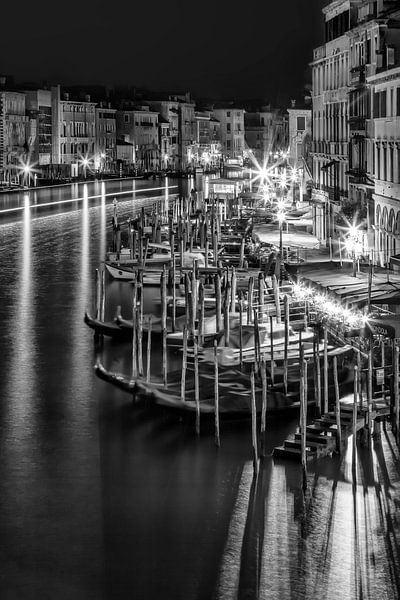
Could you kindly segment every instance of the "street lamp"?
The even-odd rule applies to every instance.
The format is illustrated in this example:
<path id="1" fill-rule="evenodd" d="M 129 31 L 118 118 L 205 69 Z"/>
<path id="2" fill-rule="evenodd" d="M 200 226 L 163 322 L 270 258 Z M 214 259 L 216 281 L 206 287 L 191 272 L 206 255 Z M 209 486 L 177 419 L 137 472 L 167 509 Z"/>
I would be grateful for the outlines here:
<path id="1" fill-rule="evenodd" d="M 357 262 L 358 258 L 362 255 L 363 248 L 362 235 L 356 226 L 352 226 L 348 228 L 348 233 L 347 237 L 345 241 L 345 247 L 348 253 L 352 258 L 352 276 L 355 277 L 357 276 Z"/>
<path id="2" fill-rule="evenodd" d="M 83 169 L 84 179 L 86 179 L 86 172 L 88 165 L 89 167 L 90 162 L 88 158 L 83 158 L 81 162 L 82 162 Z"/>
<path id="3" fill-rule="evenodd" d="M 279 243 L 279 249 L 281 257 L 283 257 L 283 235 L 282 237 L 283 223 L 285 222 L 285 218 L 286 216 L 284 211 L 283 210 L 279 210 L 277 214 L 277 219 L 279 223 L 279 230 L 280 234 Z"/>

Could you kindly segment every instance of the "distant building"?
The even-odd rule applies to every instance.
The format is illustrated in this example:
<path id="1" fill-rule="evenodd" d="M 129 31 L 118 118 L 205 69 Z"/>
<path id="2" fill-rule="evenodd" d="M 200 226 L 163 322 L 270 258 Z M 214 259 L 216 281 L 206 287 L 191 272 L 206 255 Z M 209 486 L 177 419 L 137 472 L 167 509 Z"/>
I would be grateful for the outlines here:
<path id="1" fill-rule="evenodd" d="M 140 170 L 158 170 L 160 162 L 158 118 L 158 112 L 150 110 L 148 106 L 141 105 L 136 107 L 129 107 L 118 109 L 116 114 L 117 132 L 117 137 L 134 144 L 135 150 L 135 155 L 134 159 L 136 168 Z"/>
<path id="2" fill-rule="evenodd" d="M 179 103 L 177 99 L 169 98 L 165 100 L 146 100 L 146 104 L 153 110 L 158 112 L 160 116 L 159 120 L 159 124 L 163 123 L 164 125 L 161 129 L 162 141 L 160 138 L 160 148 L 162 168 L 166 169 L 177 170 L 181 168 L 180 133 L 179 132 L 180 123 L 179 114 Z M 164 126 L 166 121 L 168 124 L 168 128 Z"/>
<path id="3" fill-rule="evenodd" d="M 245 113 L 244 119 L 246 151 L 251 150 L 254 157 L 260 166 L 269 161 L 275 154 L 286 153 L 288 144 L 287 123 L 287 116 L 279 110 L 266 105 L 258 111 L 250 111 Z"/>
<path id="4" fill-rule="evenodd" d="M 57 88 L 52 88 L 51 90 L 45 89 L 29 90 L 25 91 L 26 99 L 26 109 L 28 117 L 36 123 L 33 129 L 35 133 L 29 144 L 30 150 L 30 161 L 34 166 L 35 170 L 41 175 L 47 176 L 51 176 L 52 172 L 53 156 L 52 140 L 53 132 L 53 94 L 57 94 Z"/>
<path id="5" fill-rule="evenodd" d="M 214 116 L 220 123 L 220 128 L 221 142 L 223 159 L 234 158 L 242 161 L 245 148 L 245 139 L 244 116 L 245 112 L 243 108 L 226 107 L 220 108 L 214 107 L 212 112 Z"/>
<path id="6" fill-rule="evenodd" d="M 310 171 L 312 168 L 312 159 L 309 165 L 309 155 L 312 132 L 312 113 L 311 106 L 302 106 L 296 103 L 296 101 L 292 101 L 292 105 L 287 110 L 289 116 L 288 121 L 288 138 L 289 142 L 287 160 L 291 167 L 296 169 L 300 169 L 304 167 L 305 162 Z"/>
<path id="7" fill-rule="evenodd" d="M 132 173 L 134 170 L 135 148 L 133 143 L 126 141 L 122 139 L 117 139 L 116 144 L 116 152 L 117 170 L 121 175 L 126 174 Z"/>
<path id="8" fill-rule="evenodd" d="M 220 124 L 210 111 L 194 111 L 194 138 L 192 148 L 192 160 L 194 165 L 203 167 L 206 170 L 220 168 L 221 159 Z"/>
<path id="9" fill-rule="evenodd" d="M 101 103 L 95 108 L 96 120 L 95 166 L 95 170 L 102 172 L 114 172 L 116 168 L 116 163 L 117 159 L 116 152 L 116 109 L 114 109 L 107 103 Z"/>
<path id="10" fill-rule="evenodd" d="M 28 141 L 31 136 L 30 127 L 30 120 L 26 113 L 25 93 L 3 89 L 6 83 L 5 78 L 0 78 L 0 179 L 8 181 L 22 182 L 23 178 L 21 166 L 28 161 L 29 155 L 29 145 Z"/>
<path id="11" fill-rule="evenodd" d="M 53 97 L 53 103 L 57 108 L 53 112 L 56 124 L 56 134 L 53 140 L 53 154 L 55 162 L 59 164 L 61 174 L 74 177 L 81 174 L 85 175 L 94 169 L 94 165 L 96 138 L 96 114 L 95 109 L 96 103 L 90 101 L 90 96 L 86 95 L 85 100 L 71 100 L 68 93 L 64 93 L 62 99 Z"/>

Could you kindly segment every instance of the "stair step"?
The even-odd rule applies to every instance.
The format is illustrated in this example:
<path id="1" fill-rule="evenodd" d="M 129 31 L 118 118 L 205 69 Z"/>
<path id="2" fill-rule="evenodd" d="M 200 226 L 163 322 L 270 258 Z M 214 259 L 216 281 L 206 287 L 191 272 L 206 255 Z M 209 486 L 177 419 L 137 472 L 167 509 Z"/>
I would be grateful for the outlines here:
<path id="1" fill-rule="evenodd" d="M 322 447 L 327 445 L 330 439 L 326 436 L 322 436 L 312 435 L 306 432 L 306 445 L 317 444 L 315 445 L 322 446 Z M 301 433 L 295 433 L 294 436 L 295 441 L 301 441 Z"/>
<path id="2" fill-rule="evenodd" d="M 321 426 L 315 423 L 306 427 L 306 432 L 311 434 L 322 435 L 329 437 L 334 436 L 332 437 L 336 437 L 336 428 L 325 427 Z M 330 436 L 326 435 L 330 433 L 331 433 L 331 436 Z"/>
<path id="3" fill-rule="evenodd" d="M 295 440 L 285 440 L 284 443 L 284 448 L 296 449 L 300 449 L 301 452 L 301 442 L 299 442 Z M 315 452 L 318 446 L 319 445 L 312 442 L 308 443 L 307 441 L 306 445 L 306 449 L 307 453 L 311 453 Z"/>

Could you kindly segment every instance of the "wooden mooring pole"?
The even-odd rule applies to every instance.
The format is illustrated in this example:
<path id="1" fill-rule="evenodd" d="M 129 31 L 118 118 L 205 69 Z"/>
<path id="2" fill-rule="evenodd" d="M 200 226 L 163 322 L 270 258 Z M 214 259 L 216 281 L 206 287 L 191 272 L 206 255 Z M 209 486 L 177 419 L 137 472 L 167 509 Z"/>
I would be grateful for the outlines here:
<path id="1" fill-rule="evenodd" d="M 341 453 L 341 442 L 342 438 L 341 425 L 340 397 L 339 389 L 338 376 L 337 358 L 335 355 L 333 358 L 333 373 L 334 377 L 335 397 L 335 411 L 337 431 L 336 436 L 336 449 L 339 454 Z"/>
<path id="2" fill-rule="evenodd" d="M 267 401 L 267 383 L 266 364 L 265 360 L 262 360 L 261 365 L 262 392 L 262 399 L 261 422 L 261 452 L 264 457 L 265 454 L 265 441 L 266 423 Z"/>
<path id="3" fill-rule="evenodd" d="M 400 415 L 399 390 L 399 346 L 396 344 L 394 354 L 394 379 L 393 383 L 394 387 L 394 428 L 397 444 L 400 444 L 400 421 L 399 423 Z"/>
<path id="4" fill-rule="evenodd" d="M 149 315 L 148 320 L 147 342 L 147 349 L 146 370 L 146 380 L 149 384 L 150 381 L 151 369 L 151 349 L 152 323 L 152 319 L 151 315 Z"/>
<path id="5" fill-rule="evenodd" d="M 328 339 L 327 328 L 328 327 L 324 326 L 324 413 L 326 414 L 329 409 L 329 397 L 328 376 Z"/>
<path id="6" fill-rule="evenodd" d="M 252 367 L 250 375 L 251 383 L 251 406 L 252 428 L 252 437 L 253 459 L 253 467 L 255 475 L 259 474 L 258 473 L 258 455 L 257 432 L 257 422 L 256 405 L 255 382 L 255 377 L 254 368 Z"/>
<path id="7" fill-rule="evenodd" d="M 220 447 L 220 435 L 219 412 L 219 380 L 218 357 L 217 343 L 214 339 L 214 401 L 215 423 L 215 443 L 217 447 Z"/>

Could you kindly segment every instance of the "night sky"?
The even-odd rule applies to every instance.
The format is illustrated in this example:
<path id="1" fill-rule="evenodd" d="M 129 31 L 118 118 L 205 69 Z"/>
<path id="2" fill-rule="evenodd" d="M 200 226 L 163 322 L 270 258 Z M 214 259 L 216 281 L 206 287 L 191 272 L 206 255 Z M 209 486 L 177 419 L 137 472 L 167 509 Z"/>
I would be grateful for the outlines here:
<path id="1" fill-rule="evenodd" d="M 22 2 L 7 0 L 2 5 L 2 34 L 0 38 L 0 72 L 14 77 L 16 81 L 46 81 L 50 83 L 81 84 L 129 85 L 157 90 L 183 91 L 190 90 L 194 96 L 222 99 L 267 98 L 273 100 L 282 95 L 296 96 L 310 79 L 307 63 L 312 60 L 312 48 L 322 43 L 322 20 L 321 7 L 326 3 L 322 0 L 248 0 L 242 3 L 226 0 L 195 2 L 180 0 L 115 0 L 106 4 L 102 1 L 82 0 Z"/>

